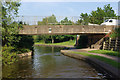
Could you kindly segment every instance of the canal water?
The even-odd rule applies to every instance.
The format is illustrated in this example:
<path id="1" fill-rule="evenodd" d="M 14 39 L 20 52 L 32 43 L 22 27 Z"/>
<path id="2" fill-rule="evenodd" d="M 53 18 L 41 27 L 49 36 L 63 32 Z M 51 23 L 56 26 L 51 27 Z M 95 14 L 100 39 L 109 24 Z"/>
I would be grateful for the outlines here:
<path id="1" fill-rule="evenodd" d="M 60 50 L 64 48 L 52 47 L 45 47 L 35 46 L 34 49 L 34 55 L 35 56 L 21 59 L 16 63 L 12 64 L 13 65 L 4 66 L 2 70 L 3 76 L 5 78 L 89 78 L 91 80 L 102 80 L 103 76 L 104 78 L 103 74 L 100 73 L 94 68 L 84 61 L 75 59 L 65 56 L 60 53 Z"/>

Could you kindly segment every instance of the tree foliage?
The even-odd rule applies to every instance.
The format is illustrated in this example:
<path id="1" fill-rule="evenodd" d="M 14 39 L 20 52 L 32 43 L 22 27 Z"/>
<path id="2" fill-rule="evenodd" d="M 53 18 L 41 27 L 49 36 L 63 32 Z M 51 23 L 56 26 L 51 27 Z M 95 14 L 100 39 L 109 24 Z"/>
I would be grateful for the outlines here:
<path id="1" fill-rule="evenodd" d="M 60 21 L 61 25 L 72 25 L 73 23 L 70 19 L 69 21 L 67 17 L 64 18 L 64 19 Z"/>
<path id="2" fill-rule="evenodd" d="M 99 24 L 103 23 L 105 17 L 109 17 L 109 18 L 113 17 L 111 18 L 116 17 L 116 15 L 114 11 L 110 5 L 110 4 L 106 5 L 105 5 L 103 9 L 99 7 L 98 6 L 96 11 L 92 11 L 90 15 L 88 16 L 90 17 L 89 22 L 95 24 Z"/>
<path id="3" fill-rule="evenodd" d="M 26 52 L 27 52 L 31 50 L 32 50 L 33 43 L 32 40 L 33 42 L 32 36 L 22 36 L 18 34 L 19 28 L 21 28 L 23 24 L 22 22 L 19 23 L 14 21 L 14 20 L 17 16 L 19 7 L 21 3 L 14 0 L 10 0 L 9 2 L 5 0 L 3 1 L 2 2 L 2 47 L 3 45 L 2 50 L 2 56 L 3 64 L 10 64 L 16 61 L 17 59 L 17 55 L 15 54 L 20 53 L 20 54 Z"/>
<path id="4" fill-rule="evenodd" d="M 111 18 L 116 17 L 115 11 L 114 11 L 110 5 L 110 4 L 106 5 L 105 5 L 103 9 L 99 7 L 97 7 L 97 10 L 93 11 L 88 15 L 87 13 L 83 14 L 85 13 L 81 13 L 80 17 L 81 19 L 79 21 L 79 25 L 81 23 L 83 25 L 88 25 L 88 23 L 96 24 L 100 24 L 103 23 L 105 17 L 107 17 Z"/>
<path id="5" fill-rule="evenodd" d="M 82 12 L 80 16 L 81 20 L 81 24 L 84 25 L 88 25 L 89 20 L 89 16 L 86 12 L 85 14 L 83 13 Z"/>
<path id="6" fill-rule="evenodd" d="M 3 64 L 10 64 L 16 61 L 16 53 L 12 51 L 14 50 L 12 49 L 15 49 L 15 45 L 14 44 L 15 42 L 19 42 L 20 38 L 21 37 L 17 37 L 18 31 L 18 26 L 19 26 L 17 22 L 14 21 L 14 18 L 17 17 L 18 12 L 18 8 L 20 5 L 20 3 L 18 2 L 16 2 L 12 0 L 9 1 L 3 0 L 1 4 L 2 8 L 2 47 L 3 45 L 2 50 L 2 56 Z"/>
<path id="7" fill-rule="evenodd" d="M 109 36 L 113 38 L 119 37 L 120 39 L 120 26 L 119 28 L 115 28 L 112 32 L 113 33 Z"/>
<path id="8" fill-rule="evenodd" d="M 43 20 L 42 21 L 38 21 L 38 25 L 44 25 L 57 23 L 57 21 L 55 15 L 54 14 L 51 16 L 43 18 Z"/>
<path id="9" fill-rule="evenodd" d="M 97 24 L 101 24 L 103 22 L 105 15 L 104 9 L 103 11 L 102 9 L 98 7 L 96 11 L 92 11 L 90 15 L 90 23 Z"/>
<path id="10" fill-rule="evenodd" d="M 16 36 L 18 32 L 18 23 L 17 23 L 12 20 L 16 17 L 17 17 L 18 12 L 18 8 L 20 5 L 20 3 L 19 2 L 15 2 L 11 0 L 10 2 L 3 1 L 2 4 L 2 43 L 3 47 L 5 45 L 13 45 L 13 42 L 18 42 L 20 38 L 16 37 Z"/>
<path id="11" fill-rule="evenodd" d="M 105 15 L 105 17 L 116 17 L 115 11 L 114 11 L 110 5 L 110 4 L 106 5 L 105 4 L 103 11 L 104 9 Z"/>

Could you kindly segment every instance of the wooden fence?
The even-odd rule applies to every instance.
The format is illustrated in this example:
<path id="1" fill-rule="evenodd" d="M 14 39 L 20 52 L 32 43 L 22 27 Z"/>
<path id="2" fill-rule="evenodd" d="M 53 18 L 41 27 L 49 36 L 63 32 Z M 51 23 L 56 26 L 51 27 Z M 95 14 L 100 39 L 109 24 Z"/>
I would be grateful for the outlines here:
<path id="1" fill-rule="evenodd" d="M 108 38 L 104 38 L 103 45 L 103 50 L 107 50 L 120 51 L 120 36 L 118 39 L 118 37 L 114 39 Z"/>

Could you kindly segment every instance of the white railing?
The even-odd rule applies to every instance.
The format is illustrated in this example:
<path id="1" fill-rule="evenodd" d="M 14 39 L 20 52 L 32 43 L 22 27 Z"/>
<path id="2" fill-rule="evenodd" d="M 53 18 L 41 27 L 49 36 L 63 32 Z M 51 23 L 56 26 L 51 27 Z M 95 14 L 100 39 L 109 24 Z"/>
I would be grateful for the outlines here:
<path id="1" fill-rule="evenodd" d="M 77 21 L 81 18 L 78 16 L 52 16 L 53 17 L 49 16 L 20 16 L 18 17 L 17 17 L 13 20 L 17 22 L 21 22 L 21 21 L 26 24 L 33 25 L 37 25 L 40 23 L 37 23 L 42 21 L 47 24 L 66 24 L 72 25 L 72 23 L 76 23 L 77 25 Z M 67 21 L 68 20 L 66 23 L 64 22 L 65 23 L 60 22 L 66 18 L 67 17 Z M 52 20 L 49 20 L 51 19 L 54 18 L 52 22 Z M 50 17 L 51 17 L 52 18 L 50 18 Z"/>

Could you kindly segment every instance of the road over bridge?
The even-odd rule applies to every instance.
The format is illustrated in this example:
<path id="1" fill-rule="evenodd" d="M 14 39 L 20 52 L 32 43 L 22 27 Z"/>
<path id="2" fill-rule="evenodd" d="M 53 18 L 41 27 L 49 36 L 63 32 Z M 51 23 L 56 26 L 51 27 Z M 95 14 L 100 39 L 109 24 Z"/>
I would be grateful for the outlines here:
<path id="1" fill-rule="evenodd" d="M 26 35 L 40 35 L 44 34 L 51 35 L 65 35 L 69 34 L 71 35 L 75 35 L 78 34 L 76 35 L 81 34 L 105 34 L 111 32 L 115 27 L 119 27 L 117 26 L 100 26 L 86 25 L 25 25 L 24 24 L 23 29 L 20 29 L 19 34 Z"/>

